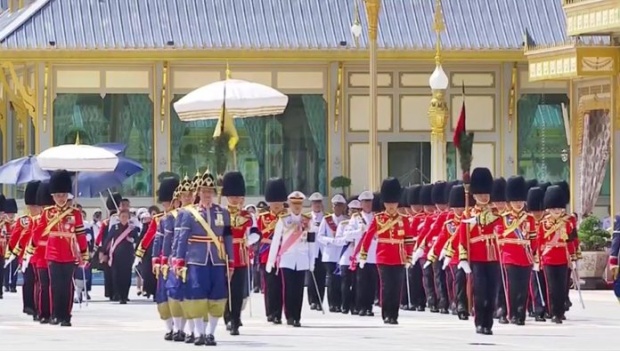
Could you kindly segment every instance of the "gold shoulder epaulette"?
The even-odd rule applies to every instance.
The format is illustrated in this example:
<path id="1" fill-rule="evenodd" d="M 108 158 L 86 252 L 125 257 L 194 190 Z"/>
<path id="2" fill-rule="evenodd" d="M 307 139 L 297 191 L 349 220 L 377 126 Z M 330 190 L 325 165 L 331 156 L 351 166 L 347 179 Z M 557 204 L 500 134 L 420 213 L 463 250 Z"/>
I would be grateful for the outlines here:
<path id="1" fill-rule="evenodd" d="M 288 217 L 292 214 L 289 213 L 284 213 L 280 215 L 279 218 L 283 218 Z"/>

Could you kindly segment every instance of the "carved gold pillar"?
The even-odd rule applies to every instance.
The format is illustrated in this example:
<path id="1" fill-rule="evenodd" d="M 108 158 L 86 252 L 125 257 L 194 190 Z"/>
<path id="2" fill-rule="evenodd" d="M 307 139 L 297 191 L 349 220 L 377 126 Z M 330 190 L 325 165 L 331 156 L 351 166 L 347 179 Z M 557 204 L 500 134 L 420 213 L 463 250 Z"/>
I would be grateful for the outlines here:
<path id="1" fill-rule="evenodd" d="M 431 181 L 434 182 L 441 180 L 447 180 L 446 151 L 445 129 L 449 115 L 448 106 L 445 97 L 446 90 L 442 89 L 433 90 L 430 106 L 428 111 L 428 115 L 431 127 Z"/>
<path id="2" fill-rule="evenodd" d="M 378 190 L 380 179 L 380 171 L 381 167 L 378 143 L 378 124 L 377 117 L 378 119 L 377 66 L 377 41 L 379 20 L 379 16 L 381 5 L 381 0 L 366 0 L 365 2 L 368 24 L 368 31 L 370 55 L 369 70 L 370 89 L 369 94 L 369 117 L 370 121 L 369 130 L 369 186 L 369 190 Z"/>

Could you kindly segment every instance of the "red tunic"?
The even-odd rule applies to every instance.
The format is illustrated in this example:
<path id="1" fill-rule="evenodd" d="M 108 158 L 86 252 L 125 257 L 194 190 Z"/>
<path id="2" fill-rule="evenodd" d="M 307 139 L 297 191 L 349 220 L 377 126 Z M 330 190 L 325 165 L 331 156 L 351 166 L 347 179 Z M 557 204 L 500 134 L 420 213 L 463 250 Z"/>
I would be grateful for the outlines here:
<path id="1" fill-rule="evenodd" d="M 95 245 L 96 247 L 100 247 L 102 245 L 105 234 L 106 233 L 109 222 L 109 218 L 105 218 L 107 219 L 102 220 L 99 230 L 95 239 Z"/>
<path id="2" fill-rule="evenodd" d="M 26 251 L 27 254 L 31 255 L 30 264 L 39 269 L 43 269 L 47 268 L 47 262 L 45 258 L 45 254 L 47 247 L 48 236 L 46 235 L 39 238 L 37 242 L 35 242 L 34 233 L 36 228 L 41 220 L 41 214 L 33 217 L 31 222 L 29 226 L 29 234 L 28 245 Z"/>
<path id="3" fill-rule="evenodd" d="M 259 215 L 257 223 L 258 228 L 261 234 L 261 238 L 259 248 L 259 259 L 261 264 L 266 264 L 268 259 L 269 251 L 276 224 L 279 217 L 279 215 L 271 212 L 264 212 Z"/>
<path id="4" fill-rule="evenodd" d="M 449 211 L 439 211 L 427 217 L 424 227 L 422 234 L 421 232 L 422 237 L 418 239 L 418 246 L 424 249 L 425 258 L 428 256 L 437 238 L 441 233 L 443 229 L 445 223 L 448 218 Z"/>
<path id="5" fill-rule="evenodd" d="M 414 236 L 414 248 L 417 247 L 417 243 L 418 243 L 424 222 L 427 214 L 424 212 L 419 212 L 410 216 L 410 220 L 411 230 Z"/>
<path id="6" fill-rule="evenodd" d="M 247 267 L 250 262 L 249 255 L 249 251 L 247 245 L 247 236 L 251 227 L 253 226 L 253 219 L 251 213 L 245 210 L 229 209 L 231 216 L 231 226 L 233 241 L 234 262 L 233 265 L 234 268 L 243 267 Z"/>
<path id="7" fill-rule="evenodd" d="M 524 211 L 516 213 L 511 211 L 503 214 L 502 219 L 495 230 L 498 236 L 501 255 L 501 260 L 502 264 L 520 266 L 524 267 L 531 266 L 534 262 L 534 257 L 532 247 L 532 241 L 534 241 L 536 236 L 536 225 L 534 217 L 530 214 Z"/>
<path id="8" fill-rule="evenodd" d="M 23 253 L 22 246 L 19 245 L 23 236 L 28 234 L 28 229 L 30 221 L 30 215 L 24 215 L 19 217 L 18 217 L 12 228 L 10 237 L 8 245 L 8 251 L 9 251 L 20 259 L 20 262 Z"/>
<path id="9" fill-rule="evenodd" d="M 571 260 L 574 261 L 582 259 L 582 255 L 579 238 L 575 235 L 572 239 L 569 244 L 569 252 L 571 256 Z M 565 219 L 570 222 L 574 229 L 577 230 L 577 219 L 576 215 L 565 214 Z"/>
<path id="10" fill-rule="evenodd" d="M 0 254 L 4 255 L 6 250 L 8 246 L 8 242 L 10 241 L 11 230 L 11 226 L 10 222 L 6 220 L 2 220 L 0 223 L 0 229 L 1 227 L 0 236 Z"/>
<path id="11" fill-rule="evenodd" d="M 149 248 L 155 237 L 157 230 L 158 224 L 162 217 L 164 213 L 157 213 L 152 219 L 148 227 L 146 232 L 137 247 L 135 255 L 141 259 L 144 255 L 145 251 Z"/>
<path id="12" fill-rule="evenodd" d="M 566 217 L 554 218 L 550 215 L 546 215 L 542 220 L 538 230 L 536 242 L 536 249 L 538 261 L 543 265 L 568 265 L 571 260 L 571 255 L 570 250 L 571 244 L 569 236 L 574 227 L 572 221 Z"/>
<path id="13" fill-rule="evenodd" d="M 447 220 L 443 223 L 440 234 L 436 236 L 436 238 L 428 254 L 427 259 L 431 261 L 431 262 L 435 262 L 441 254 L 442 250 L 448 245 L 448 241 L 458 232 L 458 226 L 460 222 L 460 219 L 456 218 L 453 212 L 449 212 L 451 213 L 447 216 Z"/>
<path id="14" fill-rule="evenodd" d="M 414 242 L 414 236 L 409 218 L 400 214 L 391 215 L 386 212 L 381 212 L 374 215 L 374 218 L 361 240 L 360 259 L 365 260 L 373 238 L 377 237 L 377 247 L 376 256 L 377 264 L 382 265 L 403 265 L 410 261 L 413 252 Z"/>
<path id="15" fill-rule="evenodd" d="M 497 243 L 496 238 L 495 227 L 501 223 L 502 218 L 490 209 L 477 207 L 471 210 L 471 216 L 467 219 L 460 222 L 459 229 L 459 244 L 458 248 L 460 260 L 467 260 L 471 262 L 493 262 L 498 261 Z"/>
<path id="16" fill-rule="evenodd" d="M 45 259 L 52 262 L 65 263 L 84 261 L 88 261 L 88 249 L 86 236 L 83 223 L 82 214 L 79 209 L 72 207 L 49 206 L 44 209 L 42 213 L 39 221 L 34 229 L 33 238 L 33 244 L 37 245 L 42 238 L 47 238 L 47 247 L 45 251 Z"/>

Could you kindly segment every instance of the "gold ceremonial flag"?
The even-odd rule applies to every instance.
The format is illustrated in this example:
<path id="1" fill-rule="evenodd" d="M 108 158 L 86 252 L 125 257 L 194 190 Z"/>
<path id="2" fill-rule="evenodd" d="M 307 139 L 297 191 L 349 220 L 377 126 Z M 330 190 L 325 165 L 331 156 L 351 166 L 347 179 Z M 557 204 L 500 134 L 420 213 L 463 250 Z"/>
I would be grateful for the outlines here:
<path id="1" fill-rule="evenodd" d="M 238 133 L 234 124 L 233 116 L 225 112 L 223 108 L 221 117 L 218 120 L 213 136 L 213 138 L 218 138 L 224 133 L 228 134 L 229 138 L 228 143 L 229 150 L 234 151 L 239 139 Z"/>

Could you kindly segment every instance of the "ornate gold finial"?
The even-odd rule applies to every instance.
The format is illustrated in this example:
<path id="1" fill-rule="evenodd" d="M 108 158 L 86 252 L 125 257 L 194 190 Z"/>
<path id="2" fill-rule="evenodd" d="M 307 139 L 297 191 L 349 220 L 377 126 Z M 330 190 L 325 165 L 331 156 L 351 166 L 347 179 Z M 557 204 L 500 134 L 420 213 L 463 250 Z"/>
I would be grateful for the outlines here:
<path id="1" fill-rule="evenodd" d="M 365 0 L 365 5 L 367 14 L 369 38 L 373 42 L 377 41 L 379 20 L 380 9 L 382 0 Z"/>
<path id="2" fill-rule="evenodd" d="M 443 19 L 442 12 L 441 0 L 435 0 L 435 7 L 434 22 L 433 26 L 436 34 L 436 51 L 435 60 L 437 66 L 441 65 L 441 34 L 445 28 Z"/>
<path id="3" fill-rule="evenodd" d="M 231 79 L 231 72 L 228 60 L 226 63 L 226 70 L 225 72 L 226 76 L 226 80 Z"/>
<path id="4" fill-rule="evenodd" d="M 80 145 L 81 143 L 79 131 L 76 135 L 75 145 Z"/>

